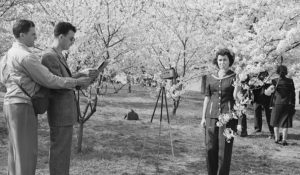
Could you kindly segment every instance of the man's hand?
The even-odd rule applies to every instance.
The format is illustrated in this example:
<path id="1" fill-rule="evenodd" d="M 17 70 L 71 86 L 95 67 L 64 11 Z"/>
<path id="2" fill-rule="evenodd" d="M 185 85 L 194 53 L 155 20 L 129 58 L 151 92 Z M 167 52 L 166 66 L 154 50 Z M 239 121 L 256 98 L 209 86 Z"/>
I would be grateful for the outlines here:
<path id="1" fill-rule="evenodd" d="M 81 77 L 77 79 L 77 86 L 82 87 L 86 87 L 91 84 L 92 80 L 90 77 Z"/>

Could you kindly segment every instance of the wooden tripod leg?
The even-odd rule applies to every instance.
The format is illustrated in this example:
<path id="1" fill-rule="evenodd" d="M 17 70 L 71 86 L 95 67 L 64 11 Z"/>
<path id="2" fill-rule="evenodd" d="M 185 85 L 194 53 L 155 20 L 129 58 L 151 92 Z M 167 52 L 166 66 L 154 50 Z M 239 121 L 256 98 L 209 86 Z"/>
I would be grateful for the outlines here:
<path id="1" fill-rule="evenodd" d="M 162 90 L 161 88 L 158 96 L 157 99 L 153 113 L 151 119 L 151 123 L 152 123 L 155 112 L 157 107 L 158 101 L 161 95 L 162 91 Z"/>
<path id="2" fill-rule="evenodd" d="M 167 115 L 168 124 L 170 124 L 170 120 L 169 116 L 168 107 L 167 100 L 165 87 L 163 87 L 164 95 L 165 100 L 165 104 Z"/>

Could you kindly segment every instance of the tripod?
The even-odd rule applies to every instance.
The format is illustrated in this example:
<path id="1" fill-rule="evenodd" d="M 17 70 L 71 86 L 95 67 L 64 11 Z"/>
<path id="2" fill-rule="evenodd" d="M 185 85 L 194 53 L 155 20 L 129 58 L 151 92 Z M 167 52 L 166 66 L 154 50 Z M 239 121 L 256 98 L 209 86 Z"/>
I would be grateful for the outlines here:
<path id="1" fill-rule="evenodd" d="M 158 169 L 159 153 L 160 149 L 161 139 L 161 130 L 162 118 L 164 102 L 165 100 L 165 105 L 167 116 L 168 125 L 169 129 L 170 139 L 172 153 L 173 159 L 174 157 L 174 151 L 173 147 L 172 138 L 170 127 L 170 120 L 168 108 L 167 101 L 165 86 L 161 86 L 159 94 L 157 98 L 155 106 L 151 119 L 151 123 L 152 123 L 154 116 L 158 103 L 158 102 L 161 97 L 161 103 L 160 120 L 159 137 L 158 151 L 157 156 L 157 171 Z"/>
<path id="2" fill-rule="evenodd" d="M 154 116 L 158 103 L 160 96 L 161 98 L 161 107 L 160 120 L 160 124 L 162 121 L 162 114 L 164 101 L 165 99 L 165 104 L 167 115 L 168 124 L 170 124 L 170 122 L 168 108 L 166 95 L 166 91 L 164 86 L 163 85 L 160 89 L 159 94 L 157 98 L 153 113 L 151 119 L 151 123 L 152 123 Z"/>
<path id="3" fill-rule="evenodd" d="M 167 101 L 165 86 L 163 85 L 161 85 L 158 97 L 157 98 L 153 113 L 151 117 L 151 121 L 150 121 L 152 124 L 152 120 L 153 121 L 156 109 L 157 108 L 159 99 L 161 98 L 161 102 L 160 119 L 159 136 L 158 150 L 157 157 L 157 162 L 156 160 L 157 166 L 157 170 L 156 174 L 159 173 L 158 166 L 160 150 L 161 138 L 161 132 L 162 118 L 164 102 L 165 102 L 166 113 L 167 113 L 168 126 L 170 138 L 171 149 L 173 158 L 175 157 L 174 154 L 173 144 L 172 141 L 172 137 L 170 125 L 170 120 L 168 108 Z M 136 175 L 139 171 L 140 162 L 142 158 L 144 153 L 144 149 L 146 141 L 147 135 L 144 140 L 143 147 L 141 155 L 137 168 Z"/>

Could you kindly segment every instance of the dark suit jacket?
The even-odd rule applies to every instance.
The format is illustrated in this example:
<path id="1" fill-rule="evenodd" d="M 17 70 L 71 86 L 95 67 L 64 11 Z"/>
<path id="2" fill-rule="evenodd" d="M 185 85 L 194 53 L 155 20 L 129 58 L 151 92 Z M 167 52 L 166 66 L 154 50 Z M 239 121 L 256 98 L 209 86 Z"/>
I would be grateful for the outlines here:
<path id="1" fill-rule="evenodd" d="M 266 89 L 272 84 L 266 84 L 261 87 L 257 89 L 254 89 L 253 92 L 254 99 L 253 102 L 257 104 L 260 104 L 266 106 L 270 105 L 271 96 L 268 96 L 264 94 L 265 89 Z"/>
<path id="2" fill-rule="evenodd" d="M 274 102 L 275 105 L 280 104 L 295 104 L 295 89 L 293 80 L 289 78 L 283 77 L 279 79 L 278 85 L 275 91 L 274 98 L 273 102 Z M 273 83 L 275 87 L 276 86 L 278 79 L 279 78 L 272 80 L 272 84 Z"/>
<path id="3" fill-rule="evenodd" d="M 56 90 L 52 89 L 51 88 L 49 102 L 49 106 L 47 112 L 49 124 L 51 126 L 67 126 L 75 124 L 77 120 L 77 107 L 75 94 L 73 90 L 63 89 Z M 44 65 L 54 74 L 61 77 L 70 77 L 72 76 L 68 66 L 65 59 L 60 57 L 59 56 L 53 49 L 49 49 L 43 54 L 42 59 L 42 64 Z"/>

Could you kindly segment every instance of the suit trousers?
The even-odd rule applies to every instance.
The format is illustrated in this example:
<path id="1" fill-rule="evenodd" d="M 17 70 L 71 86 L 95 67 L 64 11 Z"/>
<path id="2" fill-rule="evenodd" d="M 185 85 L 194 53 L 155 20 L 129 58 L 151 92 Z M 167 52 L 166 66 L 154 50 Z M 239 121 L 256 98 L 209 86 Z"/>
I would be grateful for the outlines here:
<path id="1" fill-rule="evenodd" d="M 241 114 L 243 115 L 238 119 L 238 124 L 241 125 L 241 134 L 247 134 L 247 118 L 245 114 Z"/>
<path id="2" fill-rule="evenodd" d="M 73 125 L 69 125 L 71 126 L 50 126 L 50 144 L 49 165 L 50 175 L 69 175 L 70 161 L 71 151 L 72 139 L 73 129 Z"/>
<path id="3" fill-rule="evenodd" d="M 216 126 L 217 119 L 213 119 L 207 118 L 206 121 L 205 135 L 205 139 L 207 155 L 206 159 L 207 163 L 208 175 L 229 175 L 231 160 L 232 151 L 233 143 L 233 139 L 228 143 L 225 138 L 226 137 L 222 134 L 225 128 L 225 126 L 219 127 Z"/>
<path id="4" fill-rule="evenodd" d="M 271 114 L 271 110 L 269 106 L 269 104 L 265 104 L 265 105 L 257 103 L 254 103 L 254 113 L 255 111 L 254 118 L 254 126 L 255 130 L 261 131 L 262 129 L 262 110 L 264 109 L 265 111 L 266 119 L 268 127 L 269 130 L 272 135 L 274 132 L 273 128 L 270 124 Z"/>
<path id="5" fill-rule="evenodd" d="M 4 115 L 6 119 L 7 126 L 9 134 L 8 139 L 9 137 L 8 146 L 8 175 L 34 175 L 36 170 L 37 158 L 38 141 L 37 140 L 37 117 L 34 112 L 33 108 L 30 104 L 22 103 L 16 104 L 4 104 Z"/>

